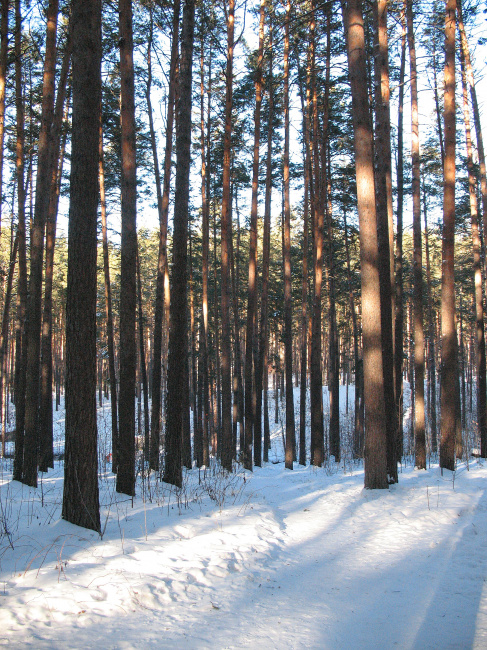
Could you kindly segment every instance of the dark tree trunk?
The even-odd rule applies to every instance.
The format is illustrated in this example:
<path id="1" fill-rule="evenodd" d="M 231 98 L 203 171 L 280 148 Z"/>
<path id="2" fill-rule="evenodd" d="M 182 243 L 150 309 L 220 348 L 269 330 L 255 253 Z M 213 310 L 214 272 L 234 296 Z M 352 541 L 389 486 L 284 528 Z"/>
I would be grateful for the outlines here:
<path id="1" fill-rule="evenodd" d="M 9 0 L 2 0 L 1 5 L 0 50 L 0 196 L 2 196 L 3 186 L 3 172 L 4 150 L 5 99 L 6 79 L 8 60 L 8 30 L 9 4 Z M 0 200 L 0 233 L 2 222 L 2 205 Z"/>
<path id="2" fill-rule="evenodd" d="M 24 465 L 25 386 L 26 372 L 25 333 L 25 317 L 27 297 L 26 229 L 25 218 L 25 205 L 26 195 L 24 181 L 24 142 L 25 138 L 24 121 L 24 104 L 22 84 L 22 72 L 21 39 L 22 29 L 20 0 L 15 0 L 16 24 L 15 45 L 16 107 L 17 134 L 16 149 L 16 173 L 18 209 L 18 283 L 16 329 L 15 390 L 16 425 L 15 436 L 15 450 L 13 474 L 14 480 L 22 481 Z"/>
<path id="3" fill-rule="evenodd" d="M 262 447 L 260 433 L 258 440 L 254 433 L 254 427 L 256 411 L 256 389 L 253 370 L 257 315 L 257 233 L 258 205 L 259 161 L 260 134 L 262 91 L 262 73 L 264 34 L 265 0 L 261 0 L 260 7 L 259 34 L 259 45 L 257 67 L 255 73 L 255 93 L 256 97 L 254 115 L 254 138 L 253 153 L 251 210 L 250 225 L 248 291 L 245 361 L 245 431 L 243 457 L 244 468 L 252 470 L 253 466 L 252 457 L 252 441 L 254 444 L 254 461 L 257 466 L 262 466 Z"/>
<path id="4" fill-rule="evenodd" d="M 72 4 L 73 44 L 73 83 L 72 151 L 71 162 L 67 297 L 66 310 L 66 439 L 62 517 L 70 522 L 99 532 L 100 526 L 97 463 L 96 366 L 97 236 L 99 136 L 101 97 L 101 4 L 99 0 L 74 0 Z"/>
<path id="5" fill-rule="evenodd" d="M 159 457 L 161 414 L 162 347 L 163 339 L 163 333 L 165 280 L 167 272 L 167 236 L 169 199 L 173 137 L 175 86 L 178 54 L 178 39 L 180 8 L 180 0 L 175 0 L 173 12 L 171 55 L 168 99 L 167 110 L 163 189 L 161 194 L 161 186 L 154 128 L 152 122 L 152 112 L 150 102 L 150 78 L 148 82 L 147 97 L 149 108 L 152 147 L 156 180 L 160 231 L 159 236 L 159 248 L 157 277 L 154 322 L 154 339 L 152 379 L 151 425 L 150 454 L 150 469 L 159 470 Z"/>
<path id="6" fill-rule="evenodd" d="M 46 49 L 44 67 L 41 127 L 39 138 L 34 217 L 30 241 L 31 261 L 26 318 L 26 374 L 24 463 L 23 482 L 33 487 L 37 487 L 39 403 L 40 391 L 40 352 L 42 309 L 42 279 L 45 223 L 48 212 L 52 163 L 50 134 L 54 108 L 54 92 L 56 57 L 56 38 L 58 11 L 58 0 L 50 0 L 47 15 Z"/>
<path id="7" fill-rule="evenodd" d="M 137 243 L 136 220 L 136 140 L 133 47 L 132 6 L 131 0 L 119 0 L 119 17 L 121 88 L 121 128 L 122 150 L 121 191 L 121 251 L 120 340 L 119 362 L 120 366 L 119 413 L 119 446 L 117 452 L 117 476 L 116 491 L 133 497 L 135 493 L 135 397 L 137 356 L 136 335 L 136 305 L 137 299 L 136 276 Z"/>
<path id="8" fill-rule="evenodd" d="M 65 145 L 67 135 L 66 130 L 63 136 L 63 142 L 61 148 L 61 133 L 63 121 L 63 114 L 68 111 L 64 109 L 67 80 L 71 59 L 71 34 L 69 34 L 61 70 L 51 135 L 52 139 L 51 148 L 51 182 L 49 204 L 46 223 L 46 250 L 43 315 L 42 321 L 41 356 L 41 374 L 39 428 L 39 470 L 44 472 L 53 467 L 53 436 L 52 357 L 52 296 L 56 227 Z"/>
<path id="9" fill-rule="evenodd" d="M 234 21 L 234 12 L 235 4 L 234 0 L 228 0 L 228 10 L 225 3 L 225 10 L 227 22 L 227 54 L 224 143 L 222 194 L 221 239 L 221 338 L 222 428 L 221 432 L 222 444 L 221 462 L 224 468 L 231 472 L 232 466 L 232 431 L 231 408 L 232 404 L 231 387 L 231 361 L 230 306 L 231 290 L 230 267 L 231 208 L 230 188 L 231 144 L 232 122 L 233 88 Z"/>
<path id="10" fill-rule="evenodd" d="M 182 485 L 182 435 L 185 403 L 184 396 L 189 387 L 185 383 L 187 376 L 187 280 L 187 251 L 189 204 L 189 175 L 191 156 L 191 84 L 194 30 L 195 0 L 187 0 L 184 5 L 179 76 L 179 114 L 177 123 L 175 197 L 172 265 L 171 278 L 170 328 L 169 339 L 166 418 L 166 439 L 164 481 L 179 487 Z"/>

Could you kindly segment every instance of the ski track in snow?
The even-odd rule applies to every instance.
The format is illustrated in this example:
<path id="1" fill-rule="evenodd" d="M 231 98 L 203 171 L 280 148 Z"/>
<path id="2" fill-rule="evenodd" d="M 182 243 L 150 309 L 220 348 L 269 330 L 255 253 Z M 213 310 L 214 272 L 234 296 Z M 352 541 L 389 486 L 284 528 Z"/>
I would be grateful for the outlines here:
<path id="1" fill-rule="evenodd" d="M 446 471 L 442 477 L 437 467 L 421 472 L 409 468 L 400 473 L 398 484 L 385 491 L 363 491 L 363 472 L 357 468 L 351 472 L 298 467 L 291 473 L 281 465 L 269 465 L 225 486 L 224 480 L 214 478 L 222 509 L 202 491 L 197 492 L 197 471 L 190 472 L 193 488 L 188 487 L 181 506 L 162 484 L 152 486 L 153 500 L 128 499 L 114 493 L 112 479 L 102 480 L 102 526 L 106 525 L 104 538 L 60 520 L 61 468 L 43 478 L 44 506 L 40 502 L 41 487 L 36 491 L 11 481 L 4 472 L 0 499 L 11 522 L 13 551 L 4 535 L 0 540 L 0 643 L 13 648 L 86 648 L 102 644 L 106 649 L 143 648 L 344 648 L 487 648 L 487 467 L 476 461 L 468 469 L 462 464 L 454 476 Z"/>

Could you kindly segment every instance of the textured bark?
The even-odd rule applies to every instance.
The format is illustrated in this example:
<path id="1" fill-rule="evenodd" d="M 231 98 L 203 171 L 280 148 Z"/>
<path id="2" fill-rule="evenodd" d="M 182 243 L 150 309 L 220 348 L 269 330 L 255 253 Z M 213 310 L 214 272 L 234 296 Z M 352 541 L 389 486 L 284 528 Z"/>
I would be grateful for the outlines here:
<path id="1" fill-rule="evenodd" d="M 414 263 L 413 269 L 414 283 L 414 361 L 415 383 L 415 421 L 414 425 L 415 437 L 415 464 L 418 469 L 426 469 L 426 448 L 424 394 L 424 343 L 423 320 L 423 289 L 421 214 L 420 177 L 420 151 L 416 55 L 413 20 L 412 0 L 407 0 L 406 6 L 410 69 L 411 99 L 411 123 L 412 141 L 411 145 L 412 167 L 413 228 L 414 249 L 413 253 Z"/>
<path id="2" fill-rule="evenodd" d="M 468 91 L 464 50 L 460 49 L 460 55 L 462 78 L 463 102 L 463 108 L 465 131 L 469 188 L 469 195 L 472 237 L 475 296 L 475 311 L 476 321 L 475 328 L 477 372 L 477 423 L 481 443 L 487 439 L 487 425 L 486 398 L 487 388 L 484 319 L 482 286 L 481 259 L 481 243 L 480 238 L 477 193 L 477 180 L 474 166 L 468 98 Z"/>
<path id="3" fill-rule="evenodd" d="M 199 351 L 199 362 L 198 366 L 201 371 L 201 390 L 202 438 L 201 463 L 205 467 L 209 465 L 209 372 L 208 347 L 209 338 L 208 321 L 208 300 L 209 246 L 209 206 L 208 195 L 209 171 L 206 159 L 209 154 L 206 150 L 206 142 L 204 112 L 204 97 L 205 93 L 204 76 L 204 45 L 202 32 L 201 38 L 200 79 L 200 109 L 201 113 L 200 126 L 201 150 L 201 183 L 202 205 L 202 322 Z M 209 90 L 208 105 L 208 129 L 209 131 L 211 95 Z M 208 83 L 211 87 L 211 77 Z"/>
<path id="4" fill-rule="evenodd" d="M 323 262 L 324 197 L 323 186 L 323 177 L 326 170 L 320 168 L 319 144 L 318 139 L 318 113 L 316 77 L 315 34 L 314 3 L 313 8 L 312 21 L 310 26 L 311 38 L 311 72 L 313 155 L 313 163 L 314 174 L 313 181 L 314 195 L 312 199 L 313 227 L 313 282 L 312 327 L 310 357 L 310 395 L 311 417 L 311 463 L 316 466 L 322 466 L 324 458 L 323 394 L 322 387 L 322 356 L 321 305 Z"/>
<path id="5" fill-rule="evenodd" d="M 352 94 L 352 106 L 359 223 L 362 296 L 362 323 L 365 411 L 365 471 L 364 482 L 366 489 L 387 488 L 386 417 L 385 410 L 382 361 L 382 345 L 380 307 L 380 292 L 378 262 L 377 217 L 375 205 L 373 148 L 367 88 L 362 80 L 367 79 L 365 41 L 361 0 L 350 0 L 342 3 L 343 14 L 347 44 L 348 63 Z"/>
<path id="6" fill-rule="evenodd" d="M 46 49 L 44 63 L 42 110 L 38 149 L 38 157 L 33 225 L 31 229 L 30 248 L 30 269 L 29 288 L 26 317 L 26 360 L 25 435 L 23 482 L 33 487 L 37 486 L 39 404 L 40 388 L 40 350 L 42 309 L 42 280 L 45 222 L 48 211 L 51 175 L 50 133 L 54 109 L 54 90 L 56 59 L 56 38 L 58 11 L 58 0 L 50 0 L 47 15 Z"/>
<path id="7" fill-rule="evenodd" d="M 177 125 L 176 152 L 177 159 L 175 185 L 174 222 L 171 282 L 170 325 L 168 359 L 166 422 L 166 439 L 164 481 L 181 488 L 182 482 L 182 434 L 185 403 L 184 396 L 188 389 L 186 382 L 187 378 L 187 253 L 189 202 L 189 175 L 191 156 L 191 82 L 194 34 L 194 21 L 195 5 L 194 0 L 187 0 L 184 5 L 179 76 L 179 113 Z"/>
<path id="8" fill-rule="evenodd" d="M 52 297 L 56 227 L 65 145 L 67 133 L 64 133 L 62 147 L 61 142 L 63 115 L 67 118 L 67 110 L 64 109 L 68 74 L 70 68 L 72 48 L 71 36 L 69 32 L 61 69 L 51 133 L 51 175 L 49 204 L 46 222 L 46 251 L 44 289 L 44 301 L 42 317 L 41 346 L 41 374 L 39 424 L 39 470 L 44 472 L 53 467 L 53 425 L 52 368 L 53 364 L 52 355 Z"/>
<path id="9" fill-rule="evenodd" d="M 15 448 L 13 475 L 14 480 L 22 481 L 23 471 L 25 408 L 25 385 L 26 365 L 25 342 L 25 317 L 27 297 L 26 229 L 25 218 L 25 200 L 26 196 L 24 180 L 24 104 L 22 84 L 22 68 L 21 45 L 22 24 L 20 0 L 15 1 L 16 28 L 15 35 L 16 119 L 16 173 L 18 216 L 18 277 L 15 355 L 15 401 L 16 415 Z"/>
<path id="10" fill-rule="evenodd" d="M 404 198 L 404 134 L 403 123 L 405 66 L 406 58 L 406 27 L 405 8 L 403 8 L 400 15 L 402 28 L 401 47 L 401 56 L 398 99 L 397 156 L 396 174 L 397 180 L 397 212 L 396 216 L 397 226 L 395 265 L 395 325 L 394 329 L 395 343 L 395 403 L 397 426 L 396 446 L 398 459 L 402 458 L 403 444 L 403 394 L 404 314 L 403 283 L 403 220 Z"/>
<path id="11" fill-rule="evenodd" d="M 3 175 L 4 145 L 5 101 L 6 76 L 8 61 L 8 30 L 9 4 L 9 0 L 2 0 L 1 5 L 0 49 L 0 197 L 2 196 L 3 188 Z M 0 233 L 2 222 L 2 203 L 0 200 Z"/>
<path id="12" fill-rule="evenodd" d="M 289 92 L 289 27 L 291 6 L 289 0 L 287 0 L 284 45 L 284 152 L 283 156 L 284 204 L 283 247 L 284 281 L 284 329 L 285 363 L 286 427 L 285 465 L 287 469 L 293 469 L 293 461 L 295 441 L 295 428 L 292 365 L 292 283 L 291 260 L 290 197 L 289 157 L 290 139 Z"/>
<path id="13" fill-rule="evenodd" d="M 151 420 L 150 449 L 150 469 L 159 470 L 159 457 L 161 414 L 162 347 L 163 339 L 163 333 L 165 280 L 167 272 L 167 233 L 172 151 L 173 144 L 174 108 L 177 58 L 178 60 L 178 36 L 180 12 L 180 0 L 175 0 L 173 10 L 171 55 L 167 109 L 163 188 L 162 193 L 155 135 L 152 119 L 152 108 L 150 102 L 150 77 L 148 82 L 147 97 L 151 134 L 151 143 L 153 155 L 157 194 L 159 219 L 159 246 L 154 321 Z"/>
<path id="14" fill-rule="evenodd" d="M 143 397 L 144 425 L 144 459 L 148 461 L 149 455 L 150 433 L 149 408 L 149 395 L 146 360 L 144 334 L 144 319 L 142 301 L 142 288 L 140 268 L 140 257 L 137 250 L 137 297 L 138 319 L 139 349 L 140 369 L 140 373 L 142 385 Z"/>
<path id="15" fill-rule="evenodd" d="M 109 370 L 110 394 L 112 426 L 112 471 L 117 472 L 118 428 L 117 389 L 117 382 L 115 366 L 115 354 L 113 324 L 112 300 L 110 274 L 106 208 L 104 163 L 103 146 L 103 137 L 102 128 L 100 122 L 99 163 L 99 182 L 102 234 L 105 307 L 107 341 Z"/>
<path id="16" fill-rule="evenodd" d="M 230 266 L 231 208 L 230 187 L 231 145 L 233 90 L 234 21 L 234 14 L 235 4 L 234 0 L 229 0 L 227 9 L 225 3 L 225 8 L 227 23 L 227 51 L 225 113 L 223 167 L 221 227 L 221 372 L 222 422 L 221 435 L 222 441 L 221 460 L 224 468 L 231 472 L 232 467 L 231 450 L 232 446 L 231 395 L 231 360 L 230 315 L 231 289 Z"/>
<path id="17" fill-rule="evenodd" d="M 246 341 L 245 358 L 245 429 L 243 459 L 245 469 L 252 469 L 252 441 L 254 445 L 254 461 L 257 466 L 262 466 L 262 451 L 261 436 L 254 438 L 254 423 L 256 412 L 256 389 L 253 370 L 253 362 L 255 345 L 257 314 L 257 235 L 258 201 L 260 129 L 262 96 L 262 73 L 264 38 L 265 0 L 261 0 L 260 7 L 259 32 L 259 45 L 257 65 L 255 74 L 254 142 L 253 146 L 252 189 L 250 226 L 248 288 Z"/>
<path id="18" fill-rule="evenodd" d="M 264 433 L 263 458 L 264 462 L 268 462 L 268 453 L 270 446 L 269 421 L 267 402 L 268 370 L 267 356 L 269 342 L 268 329 L 269 275 L 270 259 L 270 228 L 272 184 L 272 128 L 268 128 L 266 160 L 266 172 L 263 233 L 262 270 L 262 287 L 260 312 L 258 361 L 256 365 L 256 398 L 255 437 L 261 436 L 262 426 L 262 397 L 264 401 Z M 272 18 L 270 18 L 269 31 L 269 61 L 267 91 L 269 98 L 268 121 L 272 125 L 274 114 L 273 91 L 273 29 Z"/>
<path id="19" fill-rule="evenodd" d="M 462 5 L 460 0 L 457 1 L 458 24 L 461 42 L 461 48 L 464 61 L 467 84 L 470 90 L 471 102 L 477 142 L 477 149 L 480 172 L 480 179 L 483 219 L 483 226 L 484 238 L 487 231 L 487 178 L 485 157 L 479 110 L 476 90 L 468 43 L 463 22 L 462 9 Z M 480 429 L 481 435 L 481 457 L 487 458 L 487 428 Z M 477 329 L 477 336 L 480 334 Z M 479 425 L 480 423 L 480 413 L 479 415 Z"/>
<path id="20" fill-rule="evenodd" d="M 133 47 L 132 0 L 119 0 L 119 16 L 121 91 L 121 109 L 120 113 L 122 149 L 121 192 L 121 284 L 122 289 L 120 297 L 120 340 L 119 357 L 120 361 L 119 416 L 119 438 L 116 491 L 132 496 L 135 492 L 135 400 L 137 353 L 136 338 L 136 303 L 137 299 L 136 276 L 137 243 L 136 222 L 136 140 Z"/>
<path id="21" fill-rule="evenodd" d="M 72 4 L 73 67 L 72 152 L 71 162 L 68 261 L 68 276 L 66 314 L 66 437 L 62 517 L 70 522 L 100 532 L 98 484 L 96 390 L 96 310 L 97 288 L 97 220 L 98 193 L 99 136 L 101 97 L 101 0 L 75 0 Z"/>
<path id="22" fill-rule="evenodd" d="M 394 335 L 393 328 L 394 284 L 393 261 L 391 255 L 393 242 L 392 229 L 391 139 L 390 132 L 390 103 L 387 27 L 387 0 L 376 0 L 373 5 L 375 28 L 375 55 L 374 59 L 375 77 L 375 112 L 376 196 L 379 256 L 379 271 L 381 294 L 381 312 L 382 346 L 386 418 L 387 452 L 388 475 L 390 482 L 398 482 L 396 441 L 397 429 L 394 389 Z"/>
<path id="23" fill-rule="evenodd" d="M 455 313 L 454 256 L 455 202 L 455 137 L 456 133 L 455 110 L 455 46 L 456 0 L 447 0 L 445 19 L 445 64 L 444 123 L 445 156 L 443 169 L 444 179 L 442 258 L 441 326 L 442 330 L 441 408 L 441 432 L 440 467 L 455 470 L 455 438 L 456 416 L 455 385 L 457 380 Z"/>

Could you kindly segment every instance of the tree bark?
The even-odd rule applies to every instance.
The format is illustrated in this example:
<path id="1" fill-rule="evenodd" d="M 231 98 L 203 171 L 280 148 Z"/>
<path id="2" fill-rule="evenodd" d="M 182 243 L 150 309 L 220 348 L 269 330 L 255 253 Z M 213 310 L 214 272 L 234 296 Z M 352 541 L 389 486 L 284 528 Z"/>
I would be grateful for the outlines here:
<path id="1" fill-rule="evenodd" d="M 25 402 L 26 358 L 25 347 L 25 317 L 28 287 L 27 280 L 25 207 L 26 193 L 24 182 L 24 144 L 25 140 L 24 117 L 24 102 L 22 80 L 21 36 L 22 32 L 21 7 L 20 0 L 15 0 L 15 49 L 16 121 L 16 170 L 18 217 L 18 278 L 15 356 L 15 403 L 16 415 L 15 450 L 13 476 L 14 480 L 22 481 L 24 466 L 24 448 Z"/>
<path id="2" fill-rule="evenodd" d="M 38 155 L 34 217 L 30 240 L 31 262 L 26 318 L 26 357 L 25 438 L 23 483 L 33 487 L 37 486 L 39 406 L 40 386 L 40 350 L 42 311 L 42 280 L 45 222 L 48 211 L 51 176 L 51 127 L 54 109 L 54 93 L 56 58 L 56 38 L 58 11 L 58 0 L 50 0 L 48 5 L 45 60 L 44 65 L 41 129 L 39 134 Z"/>
<path id="3" fill-rule="evenodd" d="M 191 158 L 191 84 L 194 32 L 194 22 L 195 6 L 194 0 L 186 0 L 183 12 L 183 18 L 179 75 L 180 93 L 176 143 L 176 166 L 173 245 L 171 280 L 170 326 L 168 359 L 165 466 L 164 481 L 181 488 L 182 482 L 182 436 L 185 400 L 184 396 L 189 389 L 185 383 L 187 379 L 187 295 L 187 251 L 189 204 L 189 174 Z"/>
<path id="4" fill-rule="evenodd" d="M 456 416 L 455 386 L 457 371 L 455 348 L 456 339 L 455 320 L 454 250 L 455 210 L 455 139 L 456 133 L 455 110 L 455 38 L 456 16 L 456 0 L 447 0 L 445 19 L 445 62 L 444 123 L 445 157 L 443 169 L 444 183 L 443 214 L 441 316 L 442 338 L 441 405 L 441 432 L 440 467 L 455 470 L 455 438 Z"/>
<path id="5" fill-rule="evenodd" d="M 284 330 L 285 364 L 286 416 L 286 432 L 285 465 L 286 469 L 293 469 L 293 463 L 295 440 L 295 428 L 292 365 L 292 287 L 291 254 L 290 200 L 290 179 L 289 160 L 290 138 L 289 93 L 289 27 L 291 6 L 290 0 L 286 1 L 286 11 L 284 45 L 284 157 L 283 163 L 284 171 L 284 207 L 283 242 L 284 286 Z"/>
<path id="6" fill-rule="evenodd" d="M 0 49 L 0 197 L 2 196 L 3 188 L 3 173 L 5 120 L 5 99 L 6 79 L 8 60 L 8 30 L 9 4 L 9 0 L 2 0 L 1 5 Z M 2 203 L 0 200 L 0 232 L 1 234 L 2 216 Z"/>
<path id="7" fill-rule="evenodd" d="M 253 362 L 255 346 L 257 303 L 257 235 L 259 164 L 260 158 L 259 154 L 262 94 L 262 75 L 264 35 L 265 0 L 261 0 L 259 19 L 259 44 L 257 66 L 255 72 L 255 83 L 254 136 L 252 174 L 252 186 L 249 251 L 248 293 L 245 362 L 245 428 L 243 462 L 245 469 L 253 469 L 252 451 L 252 441 L 254 445 L 254 461 L 257 466 L 262 466 L 262 451 L 261 436 L 254 438 L 254 424 L 256 412 L 256 389 L 253 370 Z"/>
<path id="8" fill-rule="evenodd" d="M 120 69 L 121 73 L 121 109 L 120 113 L 122 146 L 121 193 L 121 270 L 120 321 L 120 341 L 119 362 L 120 366 L 119 411 L 119 440 L 116 491 L 133 497 L 135 493 L 135 397 L 137 356 L 136 335 L 136 305 L 137 299 L 136 276 L 137 243 L 136 220 L 136 139 L 133 47 L 132 0 L 119 0 Z"/>
<path id="9" fill-rule="evenodd" d="M 475 326 L 476 336 L 477 386 L 477 424 L 482 448 L 487 438 L 487 423 L 486 400 L 487 387 L 485 339 L 482 282 L 482 268 L 477 195 L 477 180 L 474 166 L 468 98 L 468 91 L 464 51 L 461 47 L 460 55 L 462 78 L 463 102 L 463 108 L 467 156 L 468 179 L 473 253 L 473 261 L 475 296 L 475 308 L 476 322 Z M 461 8 L 457 9 L 460 21 Z"/>
<path id="10" fill-rule="evenodd" d="M 231 141 L 232 123 L 233 87 L 234 24 L 234 14 L 235 4 L 234 0 L 228 0 L 228 10 L 225 3 L 225 9 L 227 24 L 227 54 L 224 141 L 222 193 L 221 234 L 221 358 L 222 402 L 222 451 L 221 456 L 222 466 L 230 472 L 232 468 L 231 450 L 232 446 L 231 395 L 231 352 L 230 329 L 230 300 L 231 290 L 230 267 L 231 206 L 230 191 Z"/>
<path id="11" fill-rule="evenodd" d="M 72 523 L 100 532 L 98 480 L 96 390 L 96 311 L 97 289 L 97 224 L 100 108 L 101 102 L 101 0 L 74 0 L 72 4 L 73 70 L 72 153 L 71 161 L 67 299 L 66 308 L 66 439 L 62 517 Z"/>
<path id="12" fill-rule="evenodd" d="M 407 0 L 406 9 L 410 65 L 411 103 L 411 123 L 412 141 L 411 145 L 412 167 L 413 228 L 414 249 L 413 253 L 414 261 L 413 269 L 414 277 L 414 361 L 415 383 L 415 421 L 414 425 L 415 437 L 415 464 L 418 469 L 426 469 L 426 448 L 425 425 L 424 392 L 424 343 L 423 320 L 423 288 L 421 214 L 420 179 L 420 153 L 417 80 L 416 55 L 413 20 L 412 0 Z"/>
<path id="13" fill-rule="evenodd" d="M 367 88 L 363 81 L 367 76 L 364 25 L 360 0 L 342 1 L 342 6 L 347 44 L 348 63 L 352 94 L 352 108 L 359 222 L 362 295 L 362 323 L 365 411 L 365 472 L 364 479 L 365 489 L 388 488 L 387 469 L 386 420 L 384 394 L 384 380 L 382 364 L 382 341 L 380 307 L 380 289 L 378 263 L 377 217 L 375 203 L 374 160 Z"/>
<path id="14" fill-rule="evenodd" d="M 161 414 L 162 347 L 164 312 L 164 304 L 169 300 L 165 296 L 165 280 L 167 272 L 167 234 L 172 152 L 173 144 L 174 112 L 176 73 L 178 54 L 178 36 L 180 13 L 180 0 L 175 0 L 173 10 L 171 56 L 167 105 L 166 132 L 164 167 L 163 190 L 161 195 L 161 187 L 154 128 L 152 122 L 152 111 L 150 103 L 150 78 L 148 82 L 147 99 L 149 110 L 151 135 L 158 203 L 159 223 L 160 228 L 159 237 L 159 247 L 154 322 L 154 339 L 152 381 L 150 468 L 154 470 L 159 470 L 159 457 Z"/>

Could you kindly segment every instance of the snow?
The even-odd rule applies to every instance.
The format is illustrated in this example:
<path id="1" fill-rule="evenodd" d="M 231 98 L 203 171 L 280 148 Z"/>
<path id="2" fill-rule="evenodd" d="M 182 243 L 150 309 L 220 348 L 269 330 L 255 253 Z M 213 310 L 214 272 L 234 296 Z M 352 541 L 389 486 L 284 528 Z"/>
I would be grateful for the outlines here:
<path id="1" fill-rule="evenodd" d="M 402 466 L 398 484 L 385 491 L 364 491 L 362 465 L 349 461 L 320 468 L 296 466 L 291 473 L 278 461 L 255 471 L 226 475 L 216 468 L 186 471 L 182 491 L 169 487 L 153 475 L 139 477 L 134 500 L 115 492 L 114 477 L 108 470 L 99 477 L 103 537 L 61 520 L 62 462 L 42 478 L 36 491 L 11 480 L 10 463 L 4 459 L 0 476 L 0 644 L 15 648 L 152 648 L 293 648 L 297 649 L 358 648 L 487 648 L 487 465 L 478 458 L 459 464 L 455 472 L 442 472 L 434 463 L 425 472 Z M 280 434 L 274 433 L 274 457 L 280 443 Z"/>

